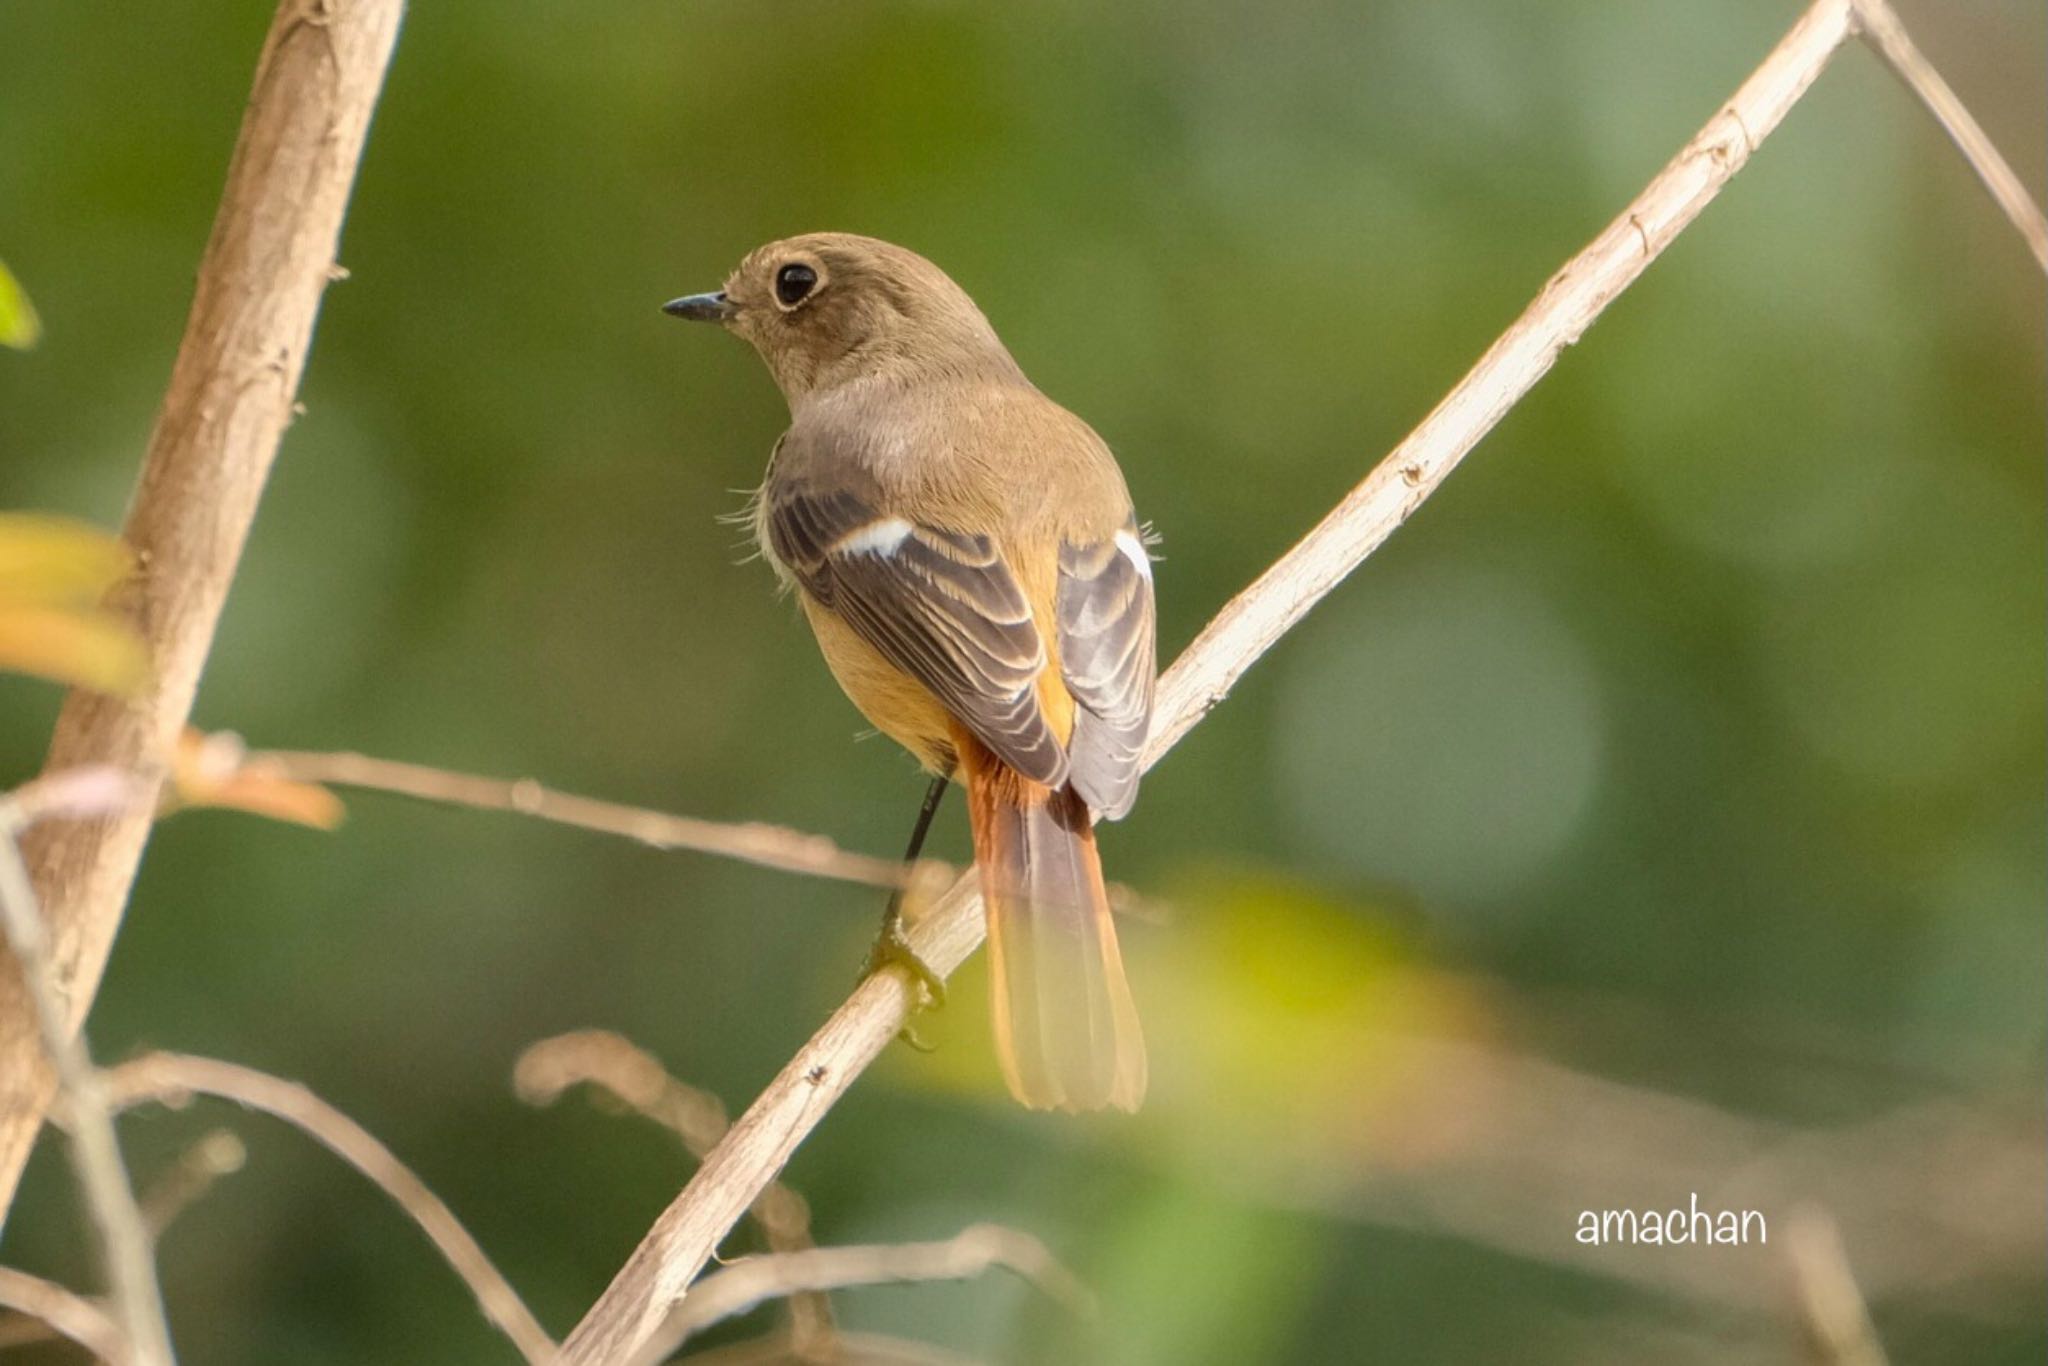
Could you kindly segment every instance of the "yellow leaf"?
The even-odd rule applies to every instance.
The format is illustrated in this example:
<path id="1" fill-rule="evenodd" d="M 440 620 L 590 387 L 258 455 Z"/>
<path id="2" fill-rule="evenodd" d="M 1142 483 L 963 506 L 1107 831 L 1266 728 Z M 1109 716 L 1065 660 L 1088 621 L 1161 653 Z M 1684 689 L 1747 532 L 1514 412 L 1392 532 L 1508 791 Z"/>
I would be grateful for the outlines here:
<path id="1" fill-rule="evenodd" d="M 140 687 L 148 676 L 147 651 L 126 622 L 108 613 L 14 604 L 0 596 L 0 669 L 26 673 L 111 694 L 130 694 Z"/>
<path id="2" fill-rule="evenodd" d="M 330 790 L 317 784 L 296 781 L 243 764 L 244 750 L 238 737 L 224 733 L 210 735 L 189 727 L 181 737 L 173 763 L 172 798 L 175 806 L 233 809 L 281 821 L 328 831 L 338 826 L 346 814 L 343 804 Z"/>
<path id="3" fill-rule="evenodd" d="M 0 513 L 0 607 L 9 603 L 83 607 L 96 605 L 107 592 L 131 573 L 135 564 L 132 553 L 116 536 L 79 521 L 37 514 Z"/>
<path id="4" fill-rule="evenodd" d="M 41 335 L 40 319 L 24 291 L 4 263 L 0 263 L 0 344 L 17 349 L 27 349 L 35 345 Z"/>
<path id="5" fill-rule="evenodd" d="M 330 790 L 320 786 L 245 771 L 209 790 L 201 800 L 184 799 L 184 805 L 231 809 L 322 830 L 334 830 L 346 816 L 343 804 Z"/>

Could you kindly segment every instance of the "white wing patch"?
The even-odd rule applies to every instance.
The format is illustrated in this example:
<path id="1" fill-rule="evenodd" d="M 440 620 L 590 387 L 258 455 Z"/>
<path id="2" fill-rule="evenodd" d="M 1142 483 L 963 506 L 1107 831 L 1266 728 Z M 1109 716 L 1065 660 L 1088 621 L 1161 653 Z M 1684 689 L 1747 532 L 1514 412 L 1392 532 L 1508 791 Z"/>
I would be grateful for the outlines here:
<path id="1" fill-rule="evenodd" d="M 886 557 L 894 554 L 913 531 L 912 523 L 902 518 L 890 517 L 876 520 L 847 535 L 831 547 L 830 553 L 851 555 L 864 554 Z"/>
<path id="2" fill-rule="evenodd" d="M 1150 556 L 1138 535 L 1128 530 L 1119 530 L 1113 539 L 1117 548 L 1147 581 L 1153 579 Z"/>

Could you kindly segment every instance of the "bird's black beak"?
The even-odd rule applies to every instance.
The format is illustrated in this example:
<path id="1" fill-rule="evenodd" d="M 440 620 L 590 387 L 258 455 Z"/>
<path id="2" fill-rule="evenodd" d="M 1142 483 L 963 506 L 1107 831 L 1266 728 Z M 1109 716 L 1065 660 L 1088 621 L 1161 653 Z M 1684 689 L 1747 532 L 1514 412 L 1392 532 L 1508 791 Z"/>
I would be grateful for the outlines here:
<path id="1" fill-rule="evenodd" d="M 737 309 L 723 291 L 681 297 L 662 304 L 662 311 L 670 315 L 689 320 L 720 323 L 728 321 L 735 316 Z"/>

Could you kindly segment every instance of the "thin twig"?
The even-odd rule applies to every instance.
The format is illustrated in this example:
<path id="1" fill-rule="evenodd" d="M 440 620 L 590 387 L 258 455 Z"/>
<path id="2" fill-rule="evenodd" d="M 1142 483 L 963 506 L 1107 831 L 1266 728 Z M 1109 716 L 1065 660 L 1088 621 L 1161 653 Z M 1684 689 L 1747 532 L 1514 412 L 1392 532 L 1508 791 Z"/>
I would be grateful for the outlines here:
<path id="1" fill-rule="evenodd" d="M 583 830 L 631 839 L 660 850 L 690 850 L 792 873 L 891 889 L 942 886 L 957 877 L 959 871 L 941 860 L 922 859 L 913 864 L 845 851 L 828 837 L 766 822 L 721 822 L 558 792 L 531 778 L 505 780 L 348 752 L 267 750 L 249 752 L 241 763 L 246 772 L 293 781 L 382 792 L 436 803 L 518 814 Z M 1107 887 L 1115 912 L 1157 924 L 1170 919 L 1170 907 L 1119 882 Z"/>
<path id="2" fill-rule="evenodd" d="M 2019 234 L 2044 272 L 2048 272 L 2048 219 L 2033 201 L 2023 183 L 1971 113 L 1913 42 L 1897 12 L 1886 0 L 1852 0 L 1861 35 L 1937 121 Z"/>
<path id="3" fill-rule="evenodd" d="M 514 1064 L 514 1092 L 528 1104 L 551 1105 L 567 1090 L 580 1084 L 595 1087 L 644 1117 L 676 1134 L 688 1152 L 700 1161 L 730 1129 L 729 1112 L 716 1096 L 675 1079 L 653 1055 L 611 1031 L 585 1030 L 547 1038 L 529 1047 Z M 779 1180 L 768 1183 L 750 1210 L 771 1253 L 791 1253 L 813 1248 L 809 1208 L 801 1196 Z M 790 1296 L 789 1342 L 794 1354 L 805 1361 L 819 1356 L 840 1340 L 827 1294 L 799 1291 Z"/>
<path id="4" fill-rule="evenodd" d="M 12 1341 L 20 1344 L 43 1339 L 42 1329 L 82 1346 L 106 1363 L 128 1362 L 127 1342 L 119 1327 L 98 1306 L 54 1282 L 7 1267 L 0 1267 L 0 1305 L 24 1317 L 38 1329 L 36 1338 L 17 1338 Z M 12 1345 L 6 1340 L 0 1340 L 0 1346 Z"/>
<path id="5" fill-rule="evenodd" d="M 293 780 L 392 793 L 420 800 L 524 815 L 545 821 L 631 839 L 661 850 L 685 849 L 727 857 L 775 869 L 893 889 L 907 885 L 916 872 L 901 862 L 843 851 L 827 837 L 762 822 L 725 823 L 635 807 L 551 790 L 530 778 L 507 781 L 352 753 L 272 750 L 250 753 L 245 768 Z"/>
<path id="6" fill-rule="evenodd" d="M 187 1209 L 209 1192 L 220 1179 L 241 1170 L 247 1161 L 246 1147 L 232 1130 L 217 1129 L 207 1133 L 181 1153 L 177 1161 L 146 1191 L 139 1204 L 152 1239 L 160 1239 L 164 1231 Z"/>
<path id="7" fill-rule="evenodd" d="M 18 842 L 30 817 L 12 797 L 0 800 L 0 922 L 37 1021 L 69 1120 L 71 1146 L 85 1203 L 102 1243 L 116 1315 L 136 1366 L 169 1366 L 173 1357 L 150 1241 L 122 1160 L 103 1075 L 93 1066 L 82 1031 L 73 1027 L 52 970 L 48 934 Z"/>
<path id="8" fill-rule="evenodd" d="M 1809 1207 L 1797 1211 L 1790 1224 L 1787 1255 L 1792 1268 L 1792 1290 L 1803 1340 L 1814 1366 L 1887 1366 L 1887 1359 L 1851 1270 L 1836 1224 L 1822 1211 Z"/>
<path id="9" fill-rule="evenodd" d="M 1234 683 L 1295 623 L 1410 516 L 1496 423 L 1725 186 L 1813 82 L 1852 29 L 1850 0 L 1817 0 L 1729 101 L 1606 229 L 1556 274 L 1533 303 L 1419 426 L 1307 536 L 1222 611 L 1161 680 L 1147 762 L 1155 762 L 1229 692 Z M 893 969 L 867 978 L 764 1091 L 653 1227 L 563 1347 L 569 1366 L 594 1366 L 628 1357 L 655 1331 L 730 1228 L 844 1091 L 896 1035 L 915 997 L 907 976 Z M 926 965 L 950 974 L 984 935 L 978 891 L 964 878 L 911 931 L 912 946 Z"/>
<path id="10" fill-rule="evenodd" d="M 280 0 L 259 60 L 184 333 L 122 532 L 142 569 L 112 605 L 133 618 L 150 652 L 152 676 L 133 700 L 73 690 L 60 713 L 47 760 L 52 771 L 97 762 L 149 773 L 152 793 L 182 731 L 282 433 L 291 419 L 322 293 L 332 278 L 344 211 L 398 29 L 404 0 Z M 51 823 L 25 847 L 52 941 L 52 963 L 73 1030 L 89 1014 L 151 826 L 154 802 L 103 821 Z M 34 1012 L 14 972 L 0 961 L 0 1224 L 54 1089 Z"/>
<path id="11" fill-rule="evenodd" d="M 690 1336 L 718 1322 L 747 1311 L 768 1300 L 806 1291 L 823 1292 L 872 1285 L 969 1279 L 996 1268 L 1008 1269 L 1079 1312 L 1092 1312 L 1092 1296 L 1035 1237 L 997 1224 L 972 1225 L 951 1239 L 933 1242 L 820 1248 L 743 1259 L 703 1279 L 670 1311 L 660 1329 L 629 1359 L 636 1366 L 656 1366 L 677 1351 Z"/>
<path id="12" fill-rule="evenodd" d="M 552 1106 L 564 1092 L 578 1085 L 589 1085 L 609 1095 L 648 1120 L 674 1133 L 692 1155 L 701 1159 L 731 1126 L 725 1107 L 716 1096 L 675 1079 L 655 1057 L 616 1032 L 585 1029 L 546 1038 L 528 1047 L 515 1062 L 513 1081 L 516 1095 L 530 1106 Z"/>
<path id="13" fill-rule="evenodd" d="M 209 1058 L 160 1052 L 143 1055 L 106 1071 L 107 1097 L 117 1110 L 148 1102 L 179 1105 L 195 1093 L 213 1096 L 273 1116 L 301 1130 L 371 1180 L 410 1216 L 474 1293 L 485 1316 L 509 1338 L 528 1362 L 538 1366 L 555 1360 L 555 1344 L 449 1207 L 382 1143 L 360 1125 L 302 1085 L 242 1066 Z"/>
<path id="14" fill-rule="evenodd" d="M 228 1129 L 214 1130 L 189 1147 L 139 1200 L 140 1211 L 153 1243 L 160 1238 L 167 1227 L 223 1177 L 241 1168 L 247 1155 L 239 1139 Z M 61 1331 L 49 1315 L 26 1311 L 0 1320 L 0 1350 L 65 1336 L 77 1336 Z M 97 1322 L 105 1322 L 109 1342 L 122 1343 L 118 1330 L 96 1305 L 80 1301 Z M 67 1290 L 28 1277 L 36 1294 L 54 1294 L 76 1300 Z M 21 1307 L 0 1289 L 0 1306 Z M 0 1270 L 0 1278 L 23 1275 Z M 72 1322 L 86 1324 L 86 1320 L 74 1318 Z"/>

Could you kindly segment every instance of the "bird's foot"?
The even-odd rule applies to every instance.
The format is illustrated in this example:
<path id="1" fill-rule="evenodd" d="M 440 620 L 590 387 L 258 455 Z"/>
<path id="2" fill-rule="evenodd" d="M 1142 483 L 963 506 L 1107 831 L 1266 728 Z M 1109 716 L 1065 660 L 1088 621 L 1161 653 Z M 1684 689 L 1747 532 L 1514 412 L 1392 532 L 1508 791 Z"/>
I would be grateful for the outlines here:
<path id="1" fill-rule="evenodd" d="M 903 931 L 900 911 L 892 905 L 869 952 L 861 974 L 862 979 L 892 967 L 902 968 L 921 998 L 913 1004 L 913 1011 L 942 1008 L 946 999 L 945 979 L 919 956 Z M 931 1051 L 930 1046 L 921 1039 L 907 1021 L 898 1035 L 903 1041 L 922 1051 Z"/>

